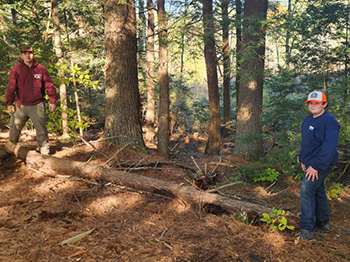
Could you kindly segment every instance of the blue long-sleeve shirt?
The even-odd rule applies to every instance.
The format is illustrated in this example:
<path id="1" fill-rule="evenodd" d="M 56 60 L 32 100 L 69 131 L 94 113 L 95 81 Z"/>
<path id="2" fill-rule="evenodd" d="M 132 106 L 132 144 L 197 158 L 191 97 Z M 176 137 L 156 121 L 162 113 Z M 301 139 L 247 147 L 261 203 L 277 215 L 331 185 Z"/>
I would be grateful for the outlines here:
<path id="1" fill-rule="evenodd" d="M 338 153 L 337 148 L 339 135 L 339 131 L 340 127 L 338 123 L 332 115 L 325 111 L 325 113 L 318 117 L 314 118 L 311 113 L 304 121 L 301 127 L 301 147 L 299 156 L 302 163 L 306 166 L 311 166 L 317 170 L 325 170 L 336 163 L 338 160 Z"/>

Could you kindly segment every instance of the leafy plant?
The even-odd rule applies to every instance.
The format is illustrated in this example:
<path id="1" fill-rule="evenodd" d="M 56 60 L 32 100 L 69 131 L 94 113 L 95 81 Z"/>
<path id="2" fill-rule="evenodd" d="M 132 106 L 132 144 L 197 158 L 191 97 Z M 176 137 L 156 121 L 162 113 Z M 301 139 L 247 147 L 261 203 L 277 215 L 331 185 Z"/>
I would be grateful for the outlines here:
<path id="1" fill-rule="evenodd" d="M 297 173 L 294 177 L 294 179 L 298 180 L 302 180 L 304 176 L 304 172 L 301 172 Z"/>
<path id="2" fill-rule="evenodd" d="M 246 212 L 243 212 L 239 214 L 238 219 L 240 221 L 246 224 L 249 224 L 249 220 L 248 216 Z"/>
<path id="3" fill-rule="evenodd" d="M 259 182 L 268 181 L 272 182 L 276 181 L 281 174 L 282 173 L 278 172 L 275 168 L 267 168 L 265 163 L 259 162 L 255 162 L 253 163 L 245 164 L 241 164 L 237 165 L 237 173 L 242 176 L 246 178 L 252 179 L 255 182 Z"/>
<path id="4" fill-rule="evenodd" d="M 330 199 L 330 201 L 339 197 L 343 189 L 343 185 L 338 183 L 334 183 L 327 192 L 327 197 L 329 201 Z"/>
<path id="5" fill-rule="evenodd" d="M 82 121 L 80 124 L 77 118 L 76 110 L 73 110 L 69 108 L 67 109 L 68 117 L 68 129 L 70 137 L 74 137 L 74 138 L 78 137 L 78 133 L 77 131 L 80 127 L 84 130 L 86 130 L 89 126 L 89 124 L 87 120 L 87 117 L 83 115 L 82 117 Z M 57 108 L 54 112 L 50 112 L 49 116 L 48 117 L 47 126 L 48 130 L 52 133 L 58 134 L 63 132 L 62 127 L 62 109 L 61 107 L 57 107 Z"/>
<path id="6" fill-rule="evenodd" d="M 265 213 L 263 213 L 263 217 L 259 220 L 262 222 L 266 222 L 269 226 L 270 224 L 270 229 L 277 229 L 281 231 L 283 231 L 286 229 L 294 230 L 295 227 L 291 225 L 288 225 L 288 222 L 286 216 L 285 217 L 286 213 L 285 210 L 275 209 L 277 208 L 272 208 L 272 210 L 269 214 Z"/>
<path id="7" fill-rule="evenodd" d="M 276 180 L 280 175 L 280 173 L 273 168 L 268 168 L 266 169 L 260 173 L 259 173 L 253 178 L 254 182 L 264 181 L 268 181 L 272 182 Z"/>

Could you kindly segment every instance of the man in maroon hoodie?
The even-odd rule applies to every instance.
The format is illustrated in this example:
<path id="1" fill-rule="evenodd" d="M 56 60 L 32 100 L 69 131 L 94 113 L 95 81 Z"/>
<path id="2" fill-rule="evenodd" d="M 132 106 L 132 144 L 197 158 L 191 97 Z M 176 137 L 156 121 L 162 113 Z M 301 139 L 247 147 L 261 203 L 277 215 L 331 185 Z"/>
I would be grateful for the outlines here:
<path id="1" fill-rule="evenodd" d="M 6 92 L 6 103 L 11 116 L 10 124 L 9 141 L 16 144 L 19 139 L 21 131 L 26 122 L 31 119 L 36 131 L 36 139 L 40 149 L 40 153 L 44 155 L 49 155 L 48 134 L 46 127 L 45 104 L 45 89 L 50 101 L 49 108 L 50 111 L 54 111 L 56 108 L 57 93 L 51 78 L 46 68 L 37 62 L 34 58 L 33 47 L 25 45 L 21 47 L 21 59 L 17 65 L 11 68 L 8 85 Z M 5 159 L 11 156 L 10 152 L 5 151 L 0 155 L 0 159 Z"/>

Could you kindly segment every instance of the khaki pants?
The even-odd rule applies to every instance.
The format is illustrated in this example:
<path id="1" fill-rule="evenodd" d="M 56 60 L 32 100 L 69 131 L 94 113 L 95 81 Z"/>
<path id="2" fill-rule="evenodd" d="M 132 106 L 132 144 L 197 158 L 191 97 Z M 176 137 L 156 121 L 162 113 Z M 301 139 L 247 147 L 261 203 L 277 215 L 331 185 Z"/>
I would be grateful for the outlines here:
<path id="1" fill-rule="evenodd" d="M 10 122 L 10 129 L 9 140 L 16 144 L 19 139 L 21 131 L 28 119 L 31 119 L 32 122 L 36 131 L 36 140 L 40 148 L 41 153 L 48 153 L 49 149 L 48 144 L 48 132 L 46 126 L 46 122 L 45 107 L 43 102 L 36 105 L 30 106 L 21 105 L 20 107 L 17 107 L 15 112 L 12 116 Z"/>

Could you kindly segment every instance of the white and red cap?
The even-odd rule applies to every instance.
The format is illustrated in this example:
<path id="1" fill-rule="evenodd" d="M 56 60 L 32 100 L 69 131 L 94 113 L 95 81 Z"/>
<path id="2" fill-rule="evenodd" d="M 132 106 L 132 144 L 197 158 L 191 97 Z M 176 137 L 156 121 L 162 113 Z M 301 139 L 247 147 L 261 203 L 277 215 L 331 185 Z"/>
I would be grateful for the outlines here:
<path id="1" fill-rule="evenodd" d="M 325 94 L 323 92 L 319 91 L 315 91 L 311 92 L 308 96 L 308 98 L 305 102 L 305 103 L 312 102 L 317 102 L 321 103 L 323 102 L 327 102 L 327 98 Z"/>

